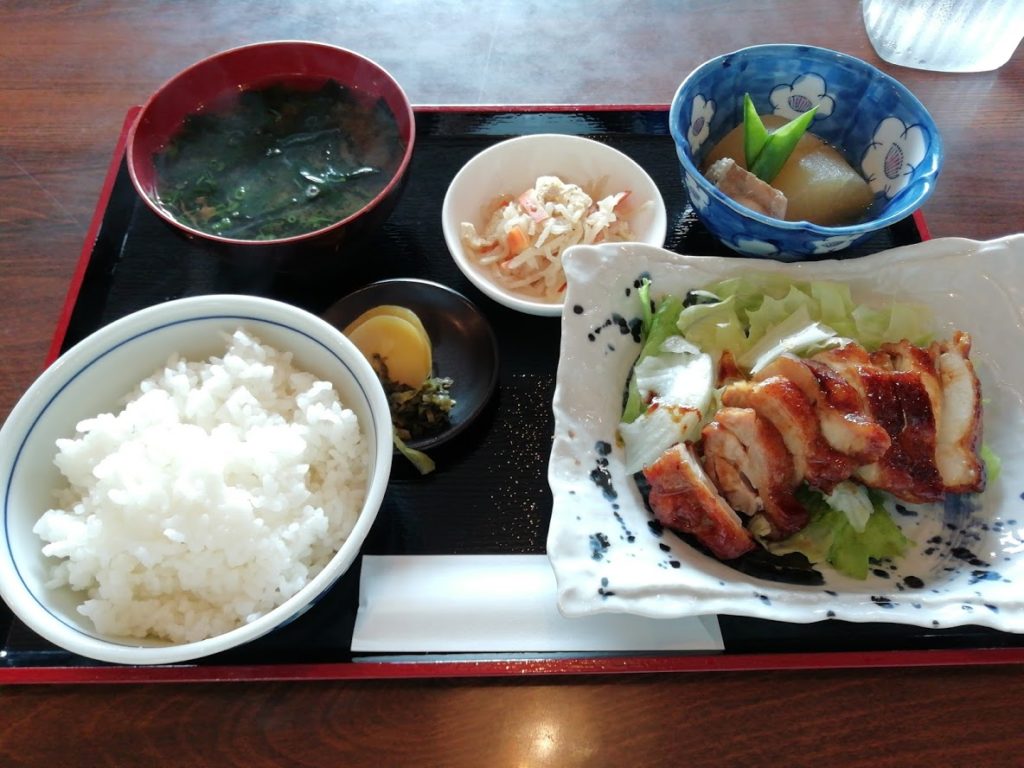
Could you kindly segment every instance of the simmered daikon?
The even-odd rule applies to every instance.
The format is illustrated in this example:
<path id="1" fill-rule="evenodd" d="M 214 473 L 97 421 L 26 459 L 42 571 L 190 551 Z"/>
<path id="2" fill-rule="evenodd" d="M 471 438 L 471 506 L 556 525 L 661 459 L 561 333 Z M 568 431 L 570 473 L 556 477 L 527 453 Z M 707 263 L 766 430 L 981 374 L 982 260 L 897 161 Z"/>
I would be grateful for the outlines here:
<path id="1" fill-rule="evenodd" d="M 786 195 L 787 203 L 785 219 L 791 221 L 805 220 L 825 226 L 834 226 L 852 223 L 860 218 L 871 203 L 872 193 L 866 181 L 849 165 L 840 152 L 813 134 L 805 133 L 771 185 Z M 730 156 L 739 165 L 745 169 L 744 130 L 741 124 L 726 135 L 711 151 L 704 162 L 704 172 L 719 159 Z M 786 123 L 785 119 L 773 115 L 761 116 L 765 126 L 771 131 Z"/>

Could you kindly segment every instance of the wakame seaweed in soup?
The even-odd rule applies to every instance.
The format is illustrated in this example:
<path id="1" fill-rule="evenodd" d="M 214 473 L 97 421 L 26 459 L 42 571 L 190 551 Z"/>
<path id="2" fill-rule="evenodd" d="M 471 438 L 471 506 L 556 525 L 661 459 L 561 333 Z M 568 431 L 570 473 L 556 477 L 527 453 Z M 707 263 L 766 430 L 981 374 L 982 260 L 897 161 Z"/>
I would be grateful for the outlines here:
<path id="1" fill-rule="evenodd" d="M 372 100 L 331 80 L 313 91 L 285 83 L 242 92 L 226 107 L 189 115 L 169 144 L 154 156 L 159 202 L 175 219 L 195 229 L 214 235 L 245 240 L 269 240 L 304 234 L 338 222 L 365 206 L 387 185 L 400 164 L 404 149 L 395 117 L 383 100 Z"/>

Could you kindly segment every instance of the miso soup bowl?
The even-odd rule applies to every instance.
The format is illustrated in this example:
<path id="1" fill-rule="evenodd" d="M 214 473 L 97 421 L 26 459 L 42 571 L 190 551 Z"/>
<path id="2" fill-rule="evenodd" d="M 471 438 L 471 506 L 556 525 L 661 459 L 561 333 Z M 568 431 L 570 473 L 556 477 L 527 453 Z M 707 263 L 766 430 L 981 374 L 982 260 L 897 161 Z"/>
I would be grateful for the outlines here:
<path id="1" fill-rule="evenodd" d="M 799 45 L 758 45 L 716 57 L 699 66 L 679 85 L 670 107 L 670 127 L 688 196 L 698 218 L 721 242 L 741 255 L 791 261 L 827 256 L 841 257 L 840 252 L 915 212 L 933 192 L 943 161 L 942 140 L 930 115 L 921 102 L 899 82 L 862 60 L 828 49 Z M 744 93 L 749 93 L 759 114 L 774 114 L 791 119 L 817 105 L 818 111 L 809 130 L 840 150 L 849 164 L 869 182 L 874 198 L 864 218 L 849 226 L 821 226 L 805 221 L 782 221 L 749 209 L 724 194 L 700 172 L 706 156 L 727 133 L 742 122 Z"/>
<path id="2" fill-rule="evenodd" d="M 272 41 L 243 46 L 212 55 L 180 72 L 157 89 L 140 110 L 129 131 L 126 154 L 130 178 L 145 204 L 178 233 L 247 266 L 280 268 L 300 272 L 313 266 L 323 267 L 325 261 L 336 263 L 351 258 L 349 252 L 378 230 L 394 208 L 404 184 L 415 141 L 415 123 L 411 104 L 398 82 L 380 65 L 354 51 L 321 43 L 302 41 Z M 159 201 L 154 155 L 168 145 L 188 117 L 224 102 L 232 93 L 280 84 L 311 88 L 331 80 L 372 100 L 382 100 L 395 117 L 402 146 L 400 163 L 381 191 L 363 207 L 313 231 L 289 237 L 265 240 L 221 236 L 201 231 L 172 216 Z"/>

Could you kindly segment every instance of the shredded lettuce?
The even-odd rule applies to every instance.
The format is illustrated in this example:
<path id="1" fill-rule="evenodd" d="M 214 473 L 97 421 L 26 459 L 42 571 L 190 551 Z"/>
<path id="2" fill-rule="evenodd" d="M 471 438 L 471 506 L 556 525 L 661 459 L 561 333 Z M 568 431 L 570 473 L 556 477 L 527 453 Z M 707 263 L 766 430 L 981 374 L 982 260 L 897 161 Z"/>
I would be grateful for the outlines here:
<path id="1" fill-rule="evenodd" d="M 786 324 L 790 336 L 807 329 L 807 338 L 820 337 L 818 344 L 828 336 L 838 339 L 853 339 L 872 351 L 887 342 L 897 342 L 905 338 L 915 345 L 930 343 L 932 322 L 930 314 L 919 306 L 905 303 L 894 303 L 883 309 L 855 304 L 848 285 L 829 281 L 792 282 L 779 275 L 762 276 L 730 278 L 708 286 L 705 291 L 720 297 L 719 303 L 688 306 L 679 315 L 678 329 L 687 338 L 717 359 L 723 350 L 729 349 L 741 365 L 753 365 L 765 350 L 757 347 L 767 335 L 781 335 L 780 326 Z M 811 344 L 805 352 L 810 353 L 821 348 Z M 760 349 L 758 354 L 747 354 L 754 348 Z M 778 341 L 765 344 L 768 348 Z"/>
<path id="2" fill-rule="evenodd" d="M 714 370 L 710 356 L 702 352 L 700 348 L 680 335 L 676 325 L 684 303 L 673 295 L 662 299 L 652 314 L 648 280 L 643 280 L 638 292 L 642 305 L 642 329 L 641 350 L 631 372 L 618 434 L 624 444 L 626 472 L 637 472 L 656 458 L 675 443 L 698 440 L 700 427 L 711 403 L 714 384 Z"/>
<path id="3" fill-rule="evenodd" d="M 985 468 L 987 483 L 992 483 L 996 481 L 1001 473 L 1002 464 L 1001 459 L 991 448 L 988 444 L 983 443 L 979 452 L 980 456 Z"/>
<path id="4" fill-rule="evenodd" d="M 698 440 L 701 425 L 708 410 L 714 385 L 714 374 L 710 357 L 694 347 L 681 348 L 670 339 L 664 343 L 661 353 L 646 356 L 634 369 L 634 379 L 641 402 L 651 401 L 652 405 L 631 422 L 619 424 L 619 433 L 625 449 L 624 469 L 631 475 L 654 461 L 666 450 L 677 443 Z"/>
<path id="5" fill-rule="evenodd" d="M 673 296 L 666 296 L 659 303 L 652 316 L 648 321 L 650 303 L 649 294 L 645 295 L 649 282 L 645 281 L 641 286 L 640 295 L 644 308 L 643 326 L 644 330 L 641 347 L 636 363 L 640 363 L 647 357 L 658 352 L 666 339 L 679 334 L 676 326 L 682 307 L 682 300 Z M 646 405 L 637 388 L 634 363 L 634 369 L 627 386 L 627 396 L 621 420 L 626 423 L 634 422 L 646 409 Z"/>
<path id="6" fill-rule="evenodd" d="M 847 480 L 837 484 L 829 494 L 825 495 L 824 500 L 830 507 L 845 514 L 850 524 L 857 533 L 863 533 L 874 510 L 874 506 L 865 487 Z"/>
<path id="7" fill-rule="evenodd" d="M 801 552 L 813 563 L 827 562 L 839 572 L 857 579 L 866 579 L 871 562 L 903 555 L 910 543 L 885 509 L 881 494 L 871 491 L 867 491 L 873 510 L 860 532 L 855 529 L 846 513 L 829 505 L 822 493 L 803 485 L 797 491 L 798 500 L 810 513 L 810 523 L 790 538 L 776 543 L 766 542 L 767 548 L 774 553 Z"/>
<path id="8" fill-rule="evenodd" d="M 743 321 L 737 309 L 737 301 L 732 297 L 726 297 L 721 302 L 697 304 L 682 309 L 677 326 L 677 332 L 681 332 L 685 338 L 707 352 L 714 354 L 726 349 L 736 352 L 747 348 L 748 342 Z"/>
<path id="9" fill-rule="evenodd" d="M 753 376 L 783 353 L 808 354 L 838 342 L 839 338 L 834 330 L 820 322 L 812 321 L 806 306 L 799 306 L 796 310 L 786 316 L 777 324 L 764 332 L 758 342 L 751 347 L 738 358 L 737 363 L 748 370 Z"/>
<path id="10" fill-rule="evenodd" d="M 757 307 L 747 311 L 748 333 L 753 339 L 758 340 L 775 330 L 795 316 L 802 316 L 805 324 L 819 319 L 820 309 L 812 297 L 800 290 L 797 286 L 793 285 L 784 297 L 778 299 L 766 294 Z"/>
<path id="11" fill-rule="evenodd" d="M 651 280 L 645 277 L 641 281 L 641 283 L 638 289 L 638 294 L 641 304 L 642 332 L 644 339 L 649 335 L 653 321 L 654 314 L 650 293 Z"/>

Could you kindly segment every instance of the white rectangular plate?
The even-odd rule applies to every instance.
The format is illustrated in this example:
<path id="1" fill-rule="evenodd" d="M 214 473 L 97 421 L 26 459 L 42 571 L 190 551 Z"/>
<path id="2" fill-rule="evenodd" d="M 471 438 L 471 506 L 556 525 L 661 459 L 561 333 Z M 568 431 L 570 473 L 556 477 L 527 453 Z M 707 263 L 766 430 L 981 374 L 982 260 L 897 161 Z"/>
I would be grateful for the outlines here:
<path id="1" fill-rule="evenodd" d="M 807 623 L 830 618 L 861 622 L 880 621 L 939 627 L 974 624 L 1015 632 L 1024 631 L 1024 321 L 1024 234 L 988 242 L 944 238 L 855 259 L 786 264 L 767 260 L 683 256 L 637 243 L 574 247 L 563 256 L 568 281 L 554 404 L 555 434 L 548 474 L 554 500 L 547 550 L 556 575 L 559 608 L 568 617 L 617 611 L 661 618 L 709 614 L 728 614 Z M 979 496 L 952 497 L 943 505 L 908 507 L 892 515 L 914 544 L 896 563 L 882 563 L 862 582 L 824 568 L 824 585 L 795 585 L 751 577 L 702 553 L 668 530 L 658 531 L 635 483 L 622 469 L 623 453 L 615 437 L 627 375 L 640 348 L 630 328 L 640 311 L 635 289 L 642 275 L 651 276 L 653 295 L 680 294 L 728 277 L 758 273 L 782 273 L 796 280 L 825 279 L 849 283 L 856 301 L 881 304 L 894 300 L 927 305 L 935 317 L 937 337 L 948 337 L 956 328 L 972 334 L 972 355 L 985 396 L 984 440 L 1002 458 L 1002 474 Z"/>

